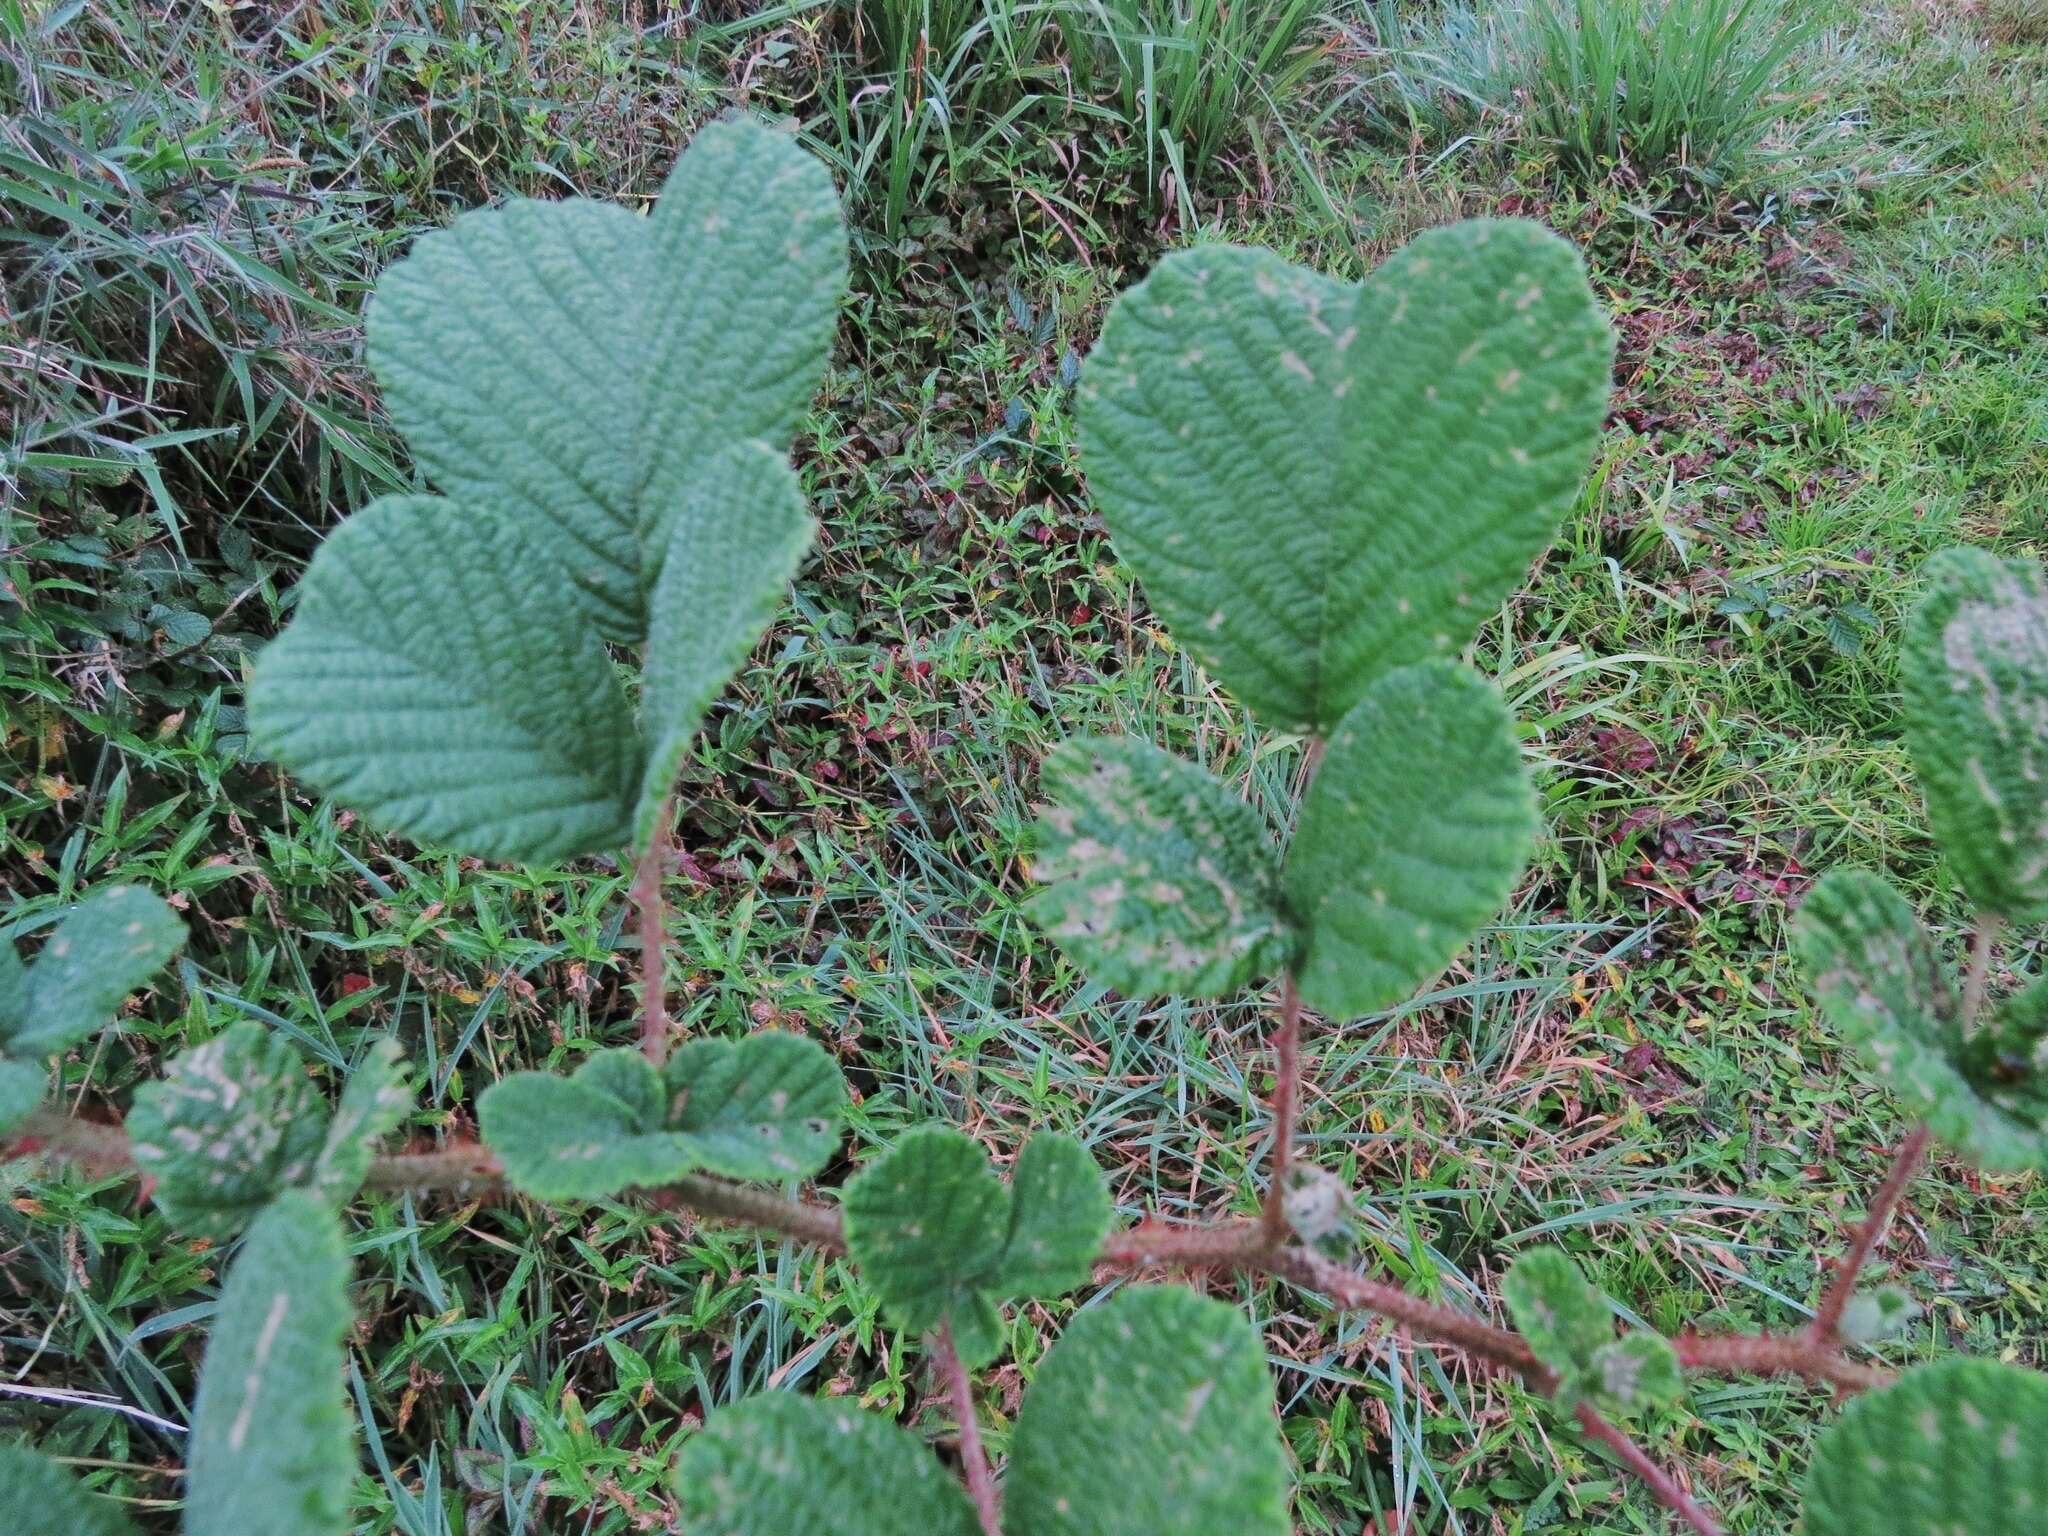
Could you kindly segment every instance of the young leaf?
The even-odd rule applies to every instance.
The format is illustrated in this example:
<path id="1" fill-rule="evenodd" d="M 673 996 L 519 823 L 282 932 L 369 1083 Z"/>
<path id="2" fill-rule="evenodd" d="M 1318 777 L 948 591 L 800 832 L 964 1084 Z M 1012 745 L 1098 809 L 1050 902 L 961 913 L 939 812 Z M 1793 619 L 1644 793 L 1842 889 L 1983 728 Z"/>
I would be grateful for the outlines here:
<path id="1" fill-rule="evenodd" d="M 536 1071 L 515 1072 L 484 1090 L 477 1108 L 482 1138 L 503 1163 L 507 1179 L 519 1189 L 542 1200 L 601 1199 L 631 1187 L 652 1187 L 671 1182 L 695 1166 L 689 1150 L 661 1128 L 660 1109 L 663 1097 L 659 1073 L 633 1048 L 597 1053 L 567 1078 Z"/>
<path id="2" fill-rule="evenodd" d="M 1803 1523 L 1808 1536 L 1868 1536 L 1880 1532 L 1940 1532 L 1944 1536 L 2038 1536 L 2048 1519 L 2048 1378 L 2034 1371 L 1977 1359 L 1954 1358 L 1910 1371 L 1892 1385 L 1855 1397 L 1820 1441 L 1805 1479 Z"/>
<path id="3" fill-rule="evenodd" d="M 129 993 L 144 985 L 174 954 L 186 938 L 183 924 L 162 900 L 138 886 L 101 887 L 83 900 L 61 921 L 24 975 L 8 945 L 8 976 L 0 987 L 0 1043 L 14 1057 L 40 1056 L 63 1050 L 112 1022 Z"/>
<path id="4" fill-rule="evenodd" d="M 1042 809 L 1033 874 L 1044 886 L 1027 903 L 1031 915 L 1093 980 L 1130 996 L 1224 997 L 1289 963 L 1297 941 L 1279 907 L 1278 853 L 1262 817 L 1200 767 L 1136 739 L 1083 738 L 1062 743 L 1045 761 L 1042 780 L 1051 803 Z"/>
<path id="5" fill-rule="evenodd" d="M 328 1118 L 327 1108 L 291 1043 L 253 1020 L 241 1020 L 214 1039 L 184 1051 L 170 1062 L 163 1080 L 139 1087 L 127 1122 L 136 1164 L 158 1181 L 154 1199 L 176 1226 L 196 1236 L 223 1237 L 241 1228 L 283 1191 L 310 1179 L 322 1150 Z"/>
<path id="6" fill-rule="evenodd" d="M 1654 1406 L 1667 1406 L 1682 1400 L 1685 1390 L 1680 1362 L 1674 1347 L 1660 1335 L 1638 1331 L 1609 1341 L 1597 1348 L 1574 1384 L 1602 1410 L 1627 1414 Z"/>
<path id="7" fill-rule="evenodd" d="M 1984 550 L 1944 550 L 1927 563 L 1928 590 L 1910 619 L 1901 668 L 1909 749 L 1926 797 L 1930 820 L 1942 848 L 1978 909 L 2018 924 L 2048 920 L 2048 576 L 2035 560 L 2003 561 Z"/>
<path id="8" fill-rule="evenodd" d="M 323 1198 L 338 1204 L 350 1199 L 366 1178 L 379 1141 L 398 1127 L 412 1107 L 412 1092 L 408 1078 L 409 1067 L 396 1040 L 387 1038 L 376 1042 L 351 1074 L 329 1128 L 310 1181 L 310 1187 Z"/>
<path id="9" fill-rule="evenodd" d="M 1502 1281 L 1502 1293 L 1512 1320 L 1539 1360 L 1562 1378 L 1586 1368 L 1598 1351 L 1615 1341 L 1614 1316 L 1599 1291 L 1586 1281 L 1575 1262 L 1559 1248 L 1536 1248 L 1517 1256 Z"/>
<path id="10" fill-rule="evenodd" d="M 0 1135 L 5 1135 L 29 1116 L 40 1104 L 45 1089 L 48 1073 L 37 1063 L 12 1061 L 0 1056 Z"/>
<path id="11" fill-rule="evenodd" d="M 846 1098 L 845 1080 L 829 1054 L 815 1042 L 792 1033 L 771 1030 L 734 1041 L 702 1039 L 687 1043 L 670 1058 L 665 1074 L 674 1109 L 669 1122 L 699 1166 L 728 1177 L 773 1182 L 810 1177 L 823 1169 L 835 1152 Z"/>
<path id="12" fill-rule="evenodd" d="M 1983 1035 L 1982 1043 L 1962 1036 L 1954 994 L 1934 947 L 1909 905 L 1885 880 L 1863 870 L 1831 871 L 1808 893 L 1792 925 L 1793 949 L 1823 1012 L 1843 1036 L 1858 1046 L 1880 1076 L 1913 1112 L 1925 1118 L 1937 1137 L 1986 1169 L 2014 1171 L 2048 1167 L 2048 1096 L 2037 1055 L 2010 1059 L 1997 1042 L 2017 1040 L 2027 1004 L 2015 998 Z"/>
<path id="13" fill-rule="evenodd" d="M 61 1466 L 22 1444 L 0 1444 L 0 1514 L 6 1517 L 8 1536 L 133 1536 L 134 1529 L 113 1500 L 88 1492 Z"/>
<path id="14" fill-rule="evenodd" d="M 1259 250 L 1212 245 L 1170 255 L 1116 302 L 1084 370 L 1076 409 L 1089 484 L 1119 549 L 1178 640 L 1274 730 L 1327 734 L 1382 672 L 1430 657 L 1454 657 L 1517 584 L 1555 531 L 1591 458 L 1605 410 L 1613 343 L 1573 248 L 1526 221 L 1479 221 L 1433 230 L 1412 241 L 1360 287 L 1342 285 Z"/>
<path id="15" fill-rule="evenodd" d="M 1871 1344 L 1898 1336 L 1923 1310 L 1902 1288 L 1890 1285 L 1882 1285 L 1855 1293 L 1843 1311 L 1838 1330 L 1843 1339 L 1856 1343 Z"/>
<path id="16" fill-rule="evenodd" d="M 185 1536 L 244 1536 L 253 1531 L 289 1531 L 294 1536 L 339 1536 L 350 1528 L 349 1495 L 355 1468 L 351 1421 L 342 1401 L 343 1342 L 351 1321 L 346 1289 L 349 1267 L 338 1216 L 308 1191 L 288 1191 L 256 1219 L 227 1277 L 204 1358 L 188 1456 Z"/>
<path id="17" fill-rule="evenodd" d="M 1079 1141 L 1061 1133 L 1037 1132 L 1019 1153 L 1012 1176 L 1008 1230 L 1002 1254 L 988 1282 L 995 1293 L 1007 1297 L 1049 1296 L 1079 1288 L 1088 1282 L 1114 1210 L 1099 1165 Z"/>
<path id="18" fill-rule="evenodd" d="M 306 570 L 293 623 L 259 655 L 248 693 L 253 739 L 259 751 L 398 834 L 492 859 L 542 864 L 626 845 L 645 752 L 600 636 L 552 581 L 547 547 L 493 509 L 422 497 L 385 497 L 354 515 L 328 537 Z"/>
<path id="19" fill-rule="evenodd" d="M 1337 729 L 1304 804 L 1284 874 L 1289 907 L 1308 934 L 1296 980 L 1305 1001 L 1332 1017 L 1351 1017 L 1396 1003 L 1442 969 L 1509 897 L 1527 862 L 1538 823 L 1535 801 L 1513 734 L 1513 721 L 1496 688 L 1454 662 L 1430 662 L 1378 676 Z"/>
<path id="20" fill-rule="evenodd" d="M 680 1510 L 682 1536 L 796 1536 L 800 1533 L 841 1533 L 845 1536 L 977 1536 L 978 1522 L 965 1492 L 913 1434 L 844 1400 L 820 1400 L 771 1391 L 717 1412 L 685 1445 L 672 1478 Z"/>
<path id="21" fill-rule="evenodd" d="M 1005 1487 L 1004 1531 L 1011 1536 L 1287 1536 L 1287 1462 L 1274 1413 L 1272 1388 L 1259 1335 L 1235 1308 L 1179 1287 L 1132 1287 L 1082 1312 L 1048 1355 L 1027 1392 L 1012 1441 Z"/>

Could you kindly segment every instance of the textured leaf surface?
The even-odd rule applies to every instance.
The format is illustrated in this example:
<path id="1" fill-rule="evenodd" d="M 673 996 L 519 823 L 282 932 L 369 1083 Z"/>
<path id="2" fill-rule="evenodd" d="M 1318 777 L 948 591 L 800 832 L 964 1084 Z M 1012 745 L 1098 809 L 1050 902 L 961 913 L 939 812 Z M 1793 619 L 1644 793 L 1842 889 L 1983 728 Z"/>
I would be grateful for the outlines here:
<path id="1" fill-rule="evenodd" d="M 1684 1397 L 1685 1387 L 1679 1359 L 1673 1346 L 1663 1337 L 1645 1332 L 1634 1332 L 1600 1346 L 1572 1386 L 1606 1412 L 1634 1413 L 1650 1407 L 1673 1404 Z"/>
<path id="2" fill-rule="evenodd" d="M 1259 1336 L 1236 1309 L 1180 1287 L 1132 1287 L 1081 1313 L 1047 1357 L 1026 1394 L 1011 1446 L 1002 1525 L 1008 1536 L 1287 1536 L 1287 1464 L 1273 1408 L 1273 1393 Z"/>
<path id="3" fill-rule="evenodd" d="M 1518 584 L 1559 525 L 1592 455 L 1606 403 L 1613 345 L 1574 250 L 1555 235 L 1522 220 L 1459 223 L 1418 236 L 1360 287 L 1347 287 L 1258 250 L 1213 245 L 1170 255 L 1115 304 L 1083 372 L 1077 414 L 1089 483 L 1117 545 L 1177 638 L 1272 729 L 1327 734 L 1384 671 L 1431 656 L 1454 656 Z"/>
<path id="4" fill-rule="evenodd" d="M 674 1181 L 694 1165 L 688 1149 L 661 1127 L 660 1108 L 663 1096 L 659 1073 L 634 1049 L 599 1052 L 567 1078 L 541 1072 L 515 1072 L 485 1090 L 479 1101 L 479 1123 L 484 1141 L 502 1161 L 508 1181 L 531 1196 L 550 1200 L 602 1198 L 632 1187 L 651 1187 Z"/>
<path id="5" fill-rule="evenodd" d="M 312 1176 L 311 1187 L 324 1198 L 337 1203 L 347 1201 L 363 1183 L 381 1139 L 396 1130 L 413 1106 L 408 1066 L 398 1043 L 389 1038 L 376 1042 L 353 1071 L 334 1114 Z"/>
<path id="6" fill-rule="evenodd" d="M 114 1501 L 87 1491 L 62 1467 L 25 1445 L 0 1444 L 0 1513 L 9 1536 L 132 1536 L 133 1528 Z"/>
<path id="7" fill-rule="evenodd" d="M 290 1532 L 292 1536 L 337 1536 L 350 1528 L 348 1501 L 355 1468 L 351 1419 L 342 1402 L 343 1341 L 351 1322 L 346 1290 L 349 1267 L 337 1214 L 311 1193 L 291 1190 L 281 1197 L 254 1222 L 224 1286 L 202 1367 L 188 1456 L 185 1536 L 243 1536 L 256 1531 Z"/>
<path id="8" fill-rule="evenodd" d="M 127 1122 L 136 1164 L 158 1181 L 154 1199 L 176 1226 L 194 1235 L 219 1237 L 237 1231 L 282 1191 L 310 1180 L 323 1147 L 328 1109 L 291 1043 L 253 1020 L 242 1020 L 212 1040 L 182 1052 L 170 1062 L 163 1080 L 139 1087 Z"/>
<path id="9" fill-rule="evenodd" d="M 15 1056 L 47 1054 L 65 1049 L 113 1021 L 129 993 L 146 984 L 184 943 L 184 925 L 161 899 L 136 885 L 101 888 L 79 903 L 59 924 L 23 977 L 15 964 L 21 1000 L 20 1016 L 12 1021 L 0 1017 L 0 1039 Z"/>
<path id="10" fill-rule="evenodd" d="M 1807 1536 L 1873 1536 L 1877 1533 L 1938 1533 L 1942 1536 L 2035 1536 L 2048 1527 L 2048 1378 L 2037 1372 L 1987 1361 L 1957 1358 L 1912 1370 L 1893 1385 L 1854 1398 L 1819 1442 L 1806 1479 L 1803 1514 Z"/>
<path id="11" fill-rule="evenodd" d="M 1951 549 L 1932 557 L 1926 568 L 1928 590 L 1910 620 L 1901 669 L 1909 747 L 1938 840 L 1978 909 L 2020 924 L 2048 920 L 2048 575 L 2032 560 L 2004 561 L 1980 549 Z"/>
<path id="12" fill-rule="evenodd" d="M 811 1399 L 778 1392 L 761 1395 L 716 1413 L 684 1447 L 674 1475 L 683 1536 L 798 1536 L 802 1533 L 842 1533 L 846 1536 L 976 1536 L 979 1526 L 964 1490 L 913 1434 L 844 1400 Z"/>
<path id="13" fill-rule="evenodd" d="M 46 1086 L 47 1072 L 37 1063 L 15 1061 L 0 1056 L 0 1135 L 9 1132 L 39 1106 Z"/>
<path id="14" fill-rule="evenodd" d="M 491 859 L 543 863 L 626 845 L 644 754 L 622 689 L 599 636 L 551 579 L 548 551 L 509 519 L 487 509 L 423 497 L 389 497 L 358 512 L 327 538 L 306 570 L 294 622 L 259 655 L 249 693 L 253 740 L 259 750 L 393 832 Z"/>
<path id="15" fill-rule="evenodd" d="M 817 1042 L 779 1030 L 751 1035 L 736 1041 L 704 1039 L 688 1042 L 670 1058 L 666 1074 L 672 1102 L 680 1101 L 669 1122 L 699 1166 L 728 1177 L 774 1182 L 809 1177 L 823 1169 L 835 1152 L 847 1093 L 843 1077 L 830 1055 Z"/>
<path id="16" fill-rule="evenodd" d="M 1535 800 L 1514 738 L 1512 718 L 1496 689 L 1468 669 L 1449 662 L 1431 662 L 1390 672 L 1374 681 L 1334 734 L 1305 802 L 1284 874 L 1290 909 L 1306 929 L 1306 949 L 1297 974 L 1302 997 L 1332 1017 L 1349 1017 L 1395 1004 L 1441 970 L 1510 896 L 1530 856 L 1537 820 Z"/>
<path id="17" fill-rule="evenodd" d="M 1877 1073 L 1911 1111 L 1925 1118 L 1937 1137 L 1985 1168 L 2010 1171 L 2048 1167 L 2048 1099 L 2043 1099 L 2043 1054 L 2036 1050 L 2015 1061 L 1998 1044 L 2017 1045 L 2024 1028 L 2024 1001 L 2008 1003 L 1979 1044 L 1964 1040 L 1946 969 L 1919 920 L 1903 897 L 1883 879 L 1866 871 L 1837 870 L 1824 877 L 1805 898 L 1792 927 L 1794 953 L 1823 1012 L 1843 1037 L 1856 1044 Z"/>
<path id="18" fill-rule="evenodd" d="M 514 203 L 466 215 L 448 230 L 424 237 L 382 279 L 368 318 L 369 354 L 391 411 L 433 482 L 461 502 L 504 508 L 547 546 L 547 569 L 565 571 L 610 639 L 636 643 L 647 630 L 647 602 L 690 489 L 708 480 L 711 458 L 750 438 L 784 452 L 824 372 L 845 275 L 845 242 L 830 174 L 788 136 L 746 121 L 707 124 L 680 158 L 650 219 L 586 201 Z M 753 509 L 725 509 L 743 530 Z"/>
<path id="19" fill-rule="evenodd" d="M 1086 1285 L 1114 1211 L 1108 1189 L 1096 1160 L 1080 1142 L 1062 1133 L 1037 1132 L 1018 1154 L 1010 1187 L 1010 1215 L 1004 1249 L 990 1280 L 992 1290 L 1006 1297 L 1049 1296 Z"/>
<path id="20" fill-rule="evenodd" d="M 1279 908 L 1278 855 L 1262 817 L 1197 765 L 1136 739 L 1083 738 L 1061 744 L 1044 762 L 1044 783 L 1050 802 L 1042 811 L 1033 874 L 1045 884 L 1028 902 L 1032 916 L 1092 980 L 1130 996 L 1223 997 L 1289 963 L 1296 941 Z"/>
<path id="21" fill-rule="evenodd" d="M 1512 1320 L 1539 1360 L 1562 1377 L 1586 1365 L 1598 1350 L 1615 1341 L 1615 1318 L 1599 1291 L 1588 1282 L 1570 1256 L 1556 1248 L 1537 1248 L 1517 1257 L 1502 1281 L 1502 1293 Z"/>

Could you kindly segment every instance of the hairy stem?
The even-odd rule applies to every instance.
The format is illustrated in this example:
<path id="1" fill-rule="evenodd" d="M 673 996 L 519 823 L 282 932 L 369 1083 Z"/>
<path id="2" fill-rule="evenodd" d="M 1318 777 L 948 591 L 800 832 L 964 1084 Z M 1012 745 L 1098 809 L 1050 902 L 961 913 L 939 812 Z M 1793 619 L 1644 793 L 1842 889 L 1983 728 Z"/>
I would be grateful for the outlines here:
<path id="1" fill-rule="evenodd" d="M 945 1381 L 957 1425 L 963 1473 L 984 1536 L 1001 1536 L 999 1521 L 999 1492 L 980 1433 L 973 1401 L 971 1380 L 952 1338 L 949 1324 L 927 1339 L 935 1363 Z"/>
<path id="2" fill-rule="evenodd" d="M 1807 1335 L 1815 1345 L 1824 1348 L 1835 1345 L 1842 1316 L 1854 1292 L 1856 1282 L 1905 1190 L 1923 1160 L 1931 1134 L 1924 1123 L 1910 1132 L 1895 1152 L 1891 1166 L 1815 1314 Z"/>
<path id="3" fill-rule="evenodd" d="M 1295 1128 L 1301 1079 L 1300 1054 L 1301 1001 L 1291 968 L 1283 974 L 1280 1020 L 1273 1041 L 1276 1058 L 1276 1084 L 1272 1102 L 1275 1127 L 1269 1186 L 1266 1192 L 1261 1221 L 1265 1242 L 1274 1247 L 1284 1242 L 1288 1229 L 1284 1207 L 1286 1183 L 1294 1155 Z"/>
<path id="4" fill-rule="evenodd" d="M 1889 1372 L 1849 1360 L 1834 1347 L 1817 1345 L 1807 1332 L 1797 1334 L 1713 1335 L 1682 1333 L 1671 1340 L 1682 1365 L 1688 1369 L 1725 1374 L 1738 1373 L 1766 1376 L 1794 1376 L 1850 1393 L 1871 1390 L 1888 1384 L 1893 1378 Z"/>
<path id="5" fill-rule="evenodd" d="M 1671 1474 L 1659 1465 L 1624 1432 L 1586 1405 L 1580 1404 L 1576 1410 L 1577 1420 L 1587 1434 L 1613 1451 L 1626 1467 L 1648 1486 L 1659 1501 L 1678 1514 L 1698 1536 L 1722 1536 L 1722 1528 L 1677 1482 Z"/>
<path id="6" fill-rule="evenodd" d="M 669 859 L 671 800 L 665 798 L 656 816 L 653 836 L 636 864 L 632 893 L 638 924 L 642 1002 L 640 1045 L 647 1060 L 658 1068 L 663 1064 L 667 1051 L 668 1022 L 665 1004 L 665 970 L 666 944 L 663 881 Z"/>
<path id="7" fill-rule="evenodd" d="M 2000 918 L 1984 916 L 1973 933 L 1965 972 L 1962 1006 L 1962 1025 L 1965 1033 L 1974 1028 L 1982 1012 L 1988 984 L 1991 953 L 2001 926 Z"/>

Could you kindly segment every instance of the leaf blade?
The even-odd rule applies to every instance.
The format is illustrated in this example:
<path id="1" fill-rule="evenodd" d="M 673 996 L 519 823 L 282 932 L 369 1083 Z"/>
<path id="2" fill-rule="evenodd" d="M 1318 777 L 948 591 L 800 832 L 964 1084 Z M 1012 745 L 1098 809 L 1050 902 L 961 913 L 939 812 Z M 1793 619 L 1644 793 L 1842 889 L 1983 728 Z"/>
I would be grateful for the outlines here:
<path id="1" fill-rule="evenodd" d="M 687 1095 L 668 1123 L 703 1168 L 733 1178 L 773 1182 L 811 1177 L 823 1169 L 837 1150 L 839 1121 L 848 1097 L 844 1079 L 830 1055 L 818 1043 L 786 1031 L 750 1035 L 736 1041 L 702 1039 L 688 1042 L 671 1056 L 666 1076 L 670 1093 Z"/>
<path id="2" fill-rule="evenodd" d="M 113 1021 L 127 995 L 147 982 L 181 948 L 186 936 L 183 924 L 162 900 L 137 885 L 99 888 L 68 912 L 20 981 L 23 995 L 23 1017 L 4 1042 L 15 1055 L 42 1055 L 65 1049 Z"/>

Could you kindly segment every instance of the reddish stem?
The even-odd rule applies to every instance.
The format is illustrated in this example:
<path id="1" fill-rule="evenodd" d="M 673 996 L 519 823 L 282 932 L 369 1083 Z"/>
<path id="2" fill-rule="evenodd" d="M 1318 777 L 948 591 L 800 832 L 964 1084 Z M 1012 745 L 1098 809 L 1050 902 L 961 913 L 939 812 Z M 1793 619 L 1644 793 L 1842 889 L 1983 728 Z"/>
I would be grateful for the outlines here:
<path id="1" fill-rule="evenodd" d="M 1927 1125 L 1917 1126 L 1898 1147 L 1888 1172 L 1816 1312 L 1806 1336 L 1816 1348 L 1827 1349 L 1835 1345 L 1842 1316 L 1853 1294 L 1858 1278 L 1924 1156 L 1931 1136 Z"/>
<path id="2" fill-rule="evenodd" d="M 1301 1001 L 1292 970 L 1283 973 L 1281 1015 L 1273 1042 L 1277 1060 L 1275 1089 L 1272 1103 L 1275 1126 L 1270 1178 L 1262 1213 L 1262 1229 L 1266 1243 L 1278 1247 L 1289 1233 L 1284 1207 L 1286 1183 L 1294 1157 L 1295 1130 L 1301 1077 L 1300 1056 Z"/>
<path id="3" fill-rule="evenodd" d="M 971 1379 L 954 1345 L 949 1323 L 928 1339 L 933 1357 L 946 1383 L 958 1429 L 963 1472 L 984 1536 L 1001 1536 L 999 1521 L 999 1495 L 991 1466 L 980 1433 L 973 1401 Z"/>
<path id="4" fill-rule="evenodd" d="M 659 1068 L 664 1062 L 668 1043 L 668 1022 L 665 1004 L 665 964 L 666 948 L 663 880 L 669 860 L 669 826 L 672 801 L 664 799 L 655 819 L 655 828 L 648 847 L 639 857 L 631 892 L 638 919 L 642 1005 L 640 1044 L 647 1061 Z"/>
<path id="5" fill-rule="evenodd" d="M 1669 1508 L 1676 1512 L 1698 1536 L 1723 1536 L 1721 1527 L 1677 1482 L 1675 1478 L 1648 1455 L 1625 1433 L 1584 1403 L 1576 1407 L 1576 1416 L 1585 1433 L 1606 1446 Z"/>

